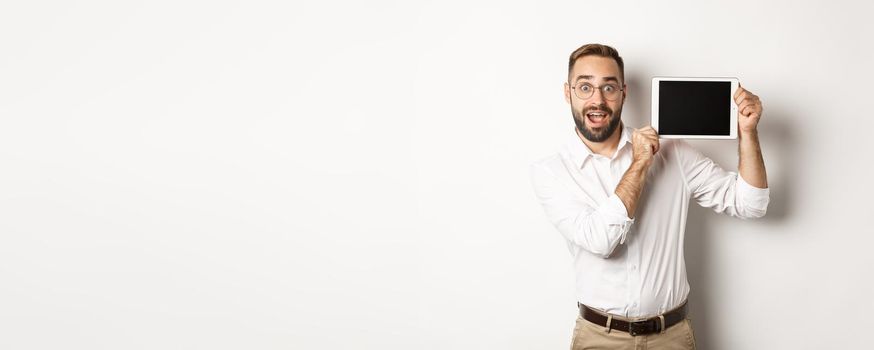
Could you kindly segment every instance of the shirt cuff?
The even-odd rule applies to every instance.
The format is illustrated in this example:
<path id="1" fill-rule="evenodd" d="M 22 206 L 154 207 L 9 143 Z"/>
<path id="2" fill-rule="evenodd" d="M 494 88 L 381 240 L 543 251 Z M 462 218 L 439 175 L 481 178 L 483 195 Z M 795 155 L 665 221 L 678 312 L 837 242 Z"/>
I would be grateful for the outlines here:
<path id="1" fill-rule="evenodd" d="M 760 188 L 752 186 L 747 182 L 738 173 L 737 190 L 739 197 L 743 199 L 743 202 L 756 209 L 763 210 L 767 208 L 769 200 L 769 188 Z"/>
<path id="2" fill-rule="evenodd" d="M 609 197 L 602 207 L 605 220 L 608 225 L 612 225 L 619 226 L 621 234 L 620 244 L 624 244 L 627 233 L 634 222 L 634 219 L 628 217 L 625 205 L 615 193 Z"/>

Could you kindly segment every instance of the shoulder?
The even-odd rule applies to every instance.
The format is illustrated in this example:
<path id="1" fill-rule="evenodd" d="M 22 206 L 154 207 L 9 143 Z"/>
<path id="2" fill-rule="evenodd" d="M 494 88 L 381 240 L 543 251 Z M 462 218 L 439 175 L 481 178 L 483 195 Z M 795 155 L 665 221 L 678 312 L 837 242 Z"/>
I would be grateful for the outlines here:
<path id="1" fill-rule="evenodd" d="M 550 174 L 554 174 L 556 170 L 562 167 L 563 162 L 561 153 L 558 152 L 553 154 L 536 160 L 530 163 L 529 169 L 532 177 L 535 178 L 545 175 Z"/>

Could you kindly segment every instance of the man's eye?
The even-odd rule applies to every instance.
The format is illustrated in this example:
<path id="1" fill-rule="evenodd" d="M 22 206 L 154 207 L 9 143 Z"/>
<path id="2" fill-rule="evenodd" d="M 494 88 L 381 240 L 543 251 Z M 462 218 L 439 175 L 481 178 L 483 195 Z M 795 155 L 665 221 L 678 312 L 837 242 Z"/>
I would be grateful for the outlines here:
<path id="1" fill-rule="evenodd" d="M 592 86 L 588 85 L 582 85 L 580 88 L 581 91 L 585 92 L 589 92 L 592 88 Z"/>
<path id="2" fill-rule="evenodd" d="M 603 88 L 605 93 L 611 93 L 615 91 L 616 89 L 616 87 L 612 85 L 607 85 Z"/>

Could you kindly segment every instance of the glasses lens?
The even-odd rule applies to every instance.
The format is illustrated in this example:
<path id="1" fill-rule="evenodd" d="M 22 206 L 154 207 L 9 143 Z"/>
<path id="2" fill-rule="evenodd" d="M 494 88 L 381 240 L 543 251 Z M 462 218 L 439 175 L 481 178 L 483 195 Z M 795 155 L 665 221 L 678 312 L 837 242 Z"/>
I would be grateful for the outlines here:
<path id="1" fill-rule="evenodd" d="M 578 98 L 582 99 L 586 99 L 592 96 L 593 95 L 594 87 L 591 85 L 587 83 L 581 83 L 576 86 L 575 91 L 576 94 Z"/>
<path id="2" fill-rule="evenodd" d="M 606 99 L 611 100 L 615 100 L 618 96 L 619 90 L 617 86 L 610 84 L 608 84 L 601 87 L 601 89 L 602 93 Z"/>

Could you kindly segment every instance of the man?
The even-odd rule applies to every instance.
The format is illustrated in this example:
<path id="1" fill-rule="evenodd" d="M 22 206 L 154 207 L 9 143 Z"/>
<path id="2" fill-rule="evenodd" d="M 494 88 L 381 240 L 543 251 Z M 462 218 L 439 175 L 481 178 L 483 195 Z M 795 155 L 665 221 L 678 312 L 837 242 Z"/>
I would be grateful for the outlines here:
<path id="1" fill-rule="evenodd" d="M 624 126 L 621 120 L 622 107 L 629 91 L 625 83 L 623 60 L 613 47 L 589 43 L 570 55 L 568 81 L 564 86 L 564 97 L 570 105 L 576 127 L 565 146 L 556 154 L 532 164 L 531 175 L 536 194 L 549 219 L 565 238 L 572 254 L 576 277 L 576 295 L 580 309 L 571 349 L 695 349 L 694 337 L 690 322 L 686 317 L 686 301 L 689 293 L 683 252 L 686 217 L 690 198 L 705 207 L 740 218 L 757 218 L 765 214 L 769 200 L 766 175 L 757 132 L 762 106 L 758 97 L 740 87 L 734 97 L 738 107 L 739 160 L 738 173 L 726 171 L 682 140 L 660 140 L 652 126 L 635 130 Z"/>

